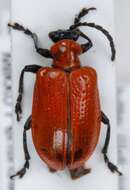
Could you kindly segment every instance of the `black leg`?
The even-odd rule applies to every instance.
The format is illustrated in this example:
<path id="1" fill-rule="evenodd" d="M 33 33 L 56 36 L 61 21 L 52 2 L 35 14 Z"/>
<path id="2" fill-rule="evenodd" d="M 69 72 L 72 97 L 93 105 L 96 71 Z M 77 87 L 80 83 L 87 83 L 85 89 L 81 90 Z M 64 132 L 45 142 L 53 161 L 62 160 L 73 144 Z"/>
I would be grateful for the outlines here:
<path id="1" fill-rule="evenodd" d="M 23 137 L 23 146 L 25 158 L 25 162 L 23 168 L 16 173 L 16 174 L 11 176 L 10 178 L 12 179 L 17 176 L 19 176 L 21 179 L 25 174 L 27 169 L 29 169 L 29 164 L 30 156 L 28 151 L 27 142 L 27 135 L 26 134 L 27 130 L 29 130 L 31 126 L 31 115 L 27 120 L 24 126 Z"/>
<path id="2" fill-rule="evenodd" d="M 119 175 L 123 175 L 122 174 L 118 169 L 118 167 L 114 165 L 114 164 L 110 162 L 108 156 L 107 157 L 108 148 L 110 140 L 110 131 L 111 133 L 110 128 L 110 124 L 109 120 L 106 115 L 102 112 L 101 111 L 102 117 L 102 121 L 106 126 L 107 124 L 107 131 L 106 138 L 104 146 L 102 150 L 102 152 L 104 156 L 104 160 L 108 167 L 111 171 L 111 172 L 115 173 L 113 172 L 117 172 Z"/>
<path id="3" fill-rule="evenodd" d="M 17 121 L 20 121 L 21 117 L 22 109 L 21 105 L 23 92 L 23 86 L 24 72 L 28 72 L 37 73 L 37 72 L 41 67 L 42 66 L 34 65 L 29 65 L 25 66 L 21 73 L 19 81 L 19 88 L 18 92 L 19 92 L 15 108 L 15 110 L 17 117 Z"/>
<path id="4" fill-rule="evenodd" d="M 87 169 L 83 167 L 85 166 L 81 166 L 81 167 L 71 170 L 70 171 L 71 178 L 73 179 L 73 180 L 81 177 L 91 172 L 91 169 Z"/>
<path id="5" fill-rule="evenodd" d="M 75 18 L 74 23 L 75 24 L 79 23 L 82 17 L 83 17 L 89 13 L 90 11 L 95 10 L 97 9 L 94 7 L 92 7 L 90 8 L 86 9 L 88 8 L 83 8 Z"/>
<path id="6" fill-rule="evenodd" d="M 17 23 L 11 24 L 9 22 L 8 26 L 16 30 L 23 31 L 24 33 L 32 38 L 35 46 L 35 48 L 37 52 L 38 53 L 43 56 L 47 58 L 52 58 L 52 56 L 49 50 L 47 49 L 45 49 L 39 48 L 38 43 L 38 38 L 36 34 L 32 32 L 28 29 L 26 29 L 21 25 Z"/>

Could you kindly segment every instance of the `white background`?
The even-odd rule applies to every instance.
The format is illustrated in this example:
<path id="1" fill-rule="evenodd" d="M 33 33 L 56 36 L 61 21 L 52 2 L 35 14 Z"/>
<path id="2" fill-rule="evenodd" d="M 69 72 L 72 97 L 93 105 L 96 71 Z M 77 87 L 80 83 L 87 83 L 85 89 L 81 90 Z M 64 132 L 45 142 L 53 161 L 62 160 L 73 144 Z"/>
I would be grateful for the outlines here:
<path id="1" fill-rule="evenodd" d="M 90 20 L 102 25 L 109 30 L 113 36 L 113 4 L 112 0 L 106 1 L 108 0 L 103 1 L 101 5 L 101 0 L 95 0 L 92 2 L 89 0 L 84 1 L 80 0 L 68 0 L 64 1 L 58 0 L 53 1 L 49 0 L 45 2 L 41 0 L 33 0 L 24 1 L 12 0 L 12 20 L 20 23 L 30 28 L 30 29 L 38 34 L 41 47 L 49 48 L 52 44 L 47 35 L 49 31 L 61 28 L 66 28 L 72 24 L 75 14 L 77 14 L 82 7 L 91 6 L 97 7 L 97 11 L 87 16 L 85 20 L 89 21 Z M 76 181 L 71 180 L 67 171 L 63 172 L 59 172 L 56 174 L 51 174 L 48 170 L 47 166 L 42 162 L 36 153 L 32 144 L 30 133 L 29 134 L 29 139 L 28 143 L 32 159 L 31 160 L 31 167 L 27 174 L 23 180 L 16 179 L 16 189 L 21 190 L 26 187 L 32 189 L 30 190 L 43 188 L 49 190 L 53 189 L 62 190 L 66 189 L 71 190 L 78 190 L 82 188 L 82 190 L 89 189 L 94 189 L 98 190 L 105 189 L 117 190 L 117 179 L 116 175 L 112 175 L 103 162 L 103 157 L 101 154 L 101 150 L 103 146 L 105 135 L 105 133 L 102 133 L 102 142 L 100 142 L 95 153 L 91 159 L 87 163 L 87 167 L 92 167 L 92 173 Z M 116 158 L 116 136 L 115 134 L 116 128 L 115 99 L 115 69 L 114 65 L 110 60 L 111 55 L 109 43 L 101 33 L 91 29 L 83 29 L 92 39 L 94 46 L 86 55 L 81 56 L 81 62 L 85 65 L 89 65 L 97 69 L 99 80 L 99 85 L 102 109 L 110 118 L 112 126 L 112 135 L 109 155 L 114 162 Z M 34 47 L 32 41 L 22 33 L 14 31 L 13 34 L 13 64 L 14 104 L 17 96 L 18 80 L 21 69 L 27 64 L 33 64 L 50 65 L 51 61 L 41 57 L 35 53 Z M 31 112 L 33 83 L 31 78 L 35 78 L 31 74 L 27 74 L 25 78 L 24 102 L 23 109 L 23 119 L 19 125 L 14 118 L 15 138 L 15 147 L 16 169 L 20 168 L 23 164 L 22 138 L 23 125 L 26 119 Z M 105 127 L 103 127 L 102 131 L 105 132 Z"/>
<path id="2" fill-rule="evenodd" d="M 116 31 L 115 33 L 116 38 L 117 56 L 117 64 L 116 68 L 117 72 L 117 80 L 118 84 L 123 83 L 123 82 L 126 83 L 130 82 L 130 1 L 128 0 L 122 1 L 124 0 L 115 0 L 115 27 Z"/>
<path id="3" fill-rule="evenodd" d="M 129 71 L 130 71 L 129 57 L 130 43 L 130 26 L 129 22 L 130 18 L 130 1 L 128 0 L 122 1 L 124 0 L 117 0 L 113 1 L 115 4 L 115 12 L 114 10 L 115 17 L 114 22 L 115 20 L 115 36 L 116 40 L 117 58 L 116 62 L 117 80 L 118 84 L 122 83 L 127 84 L 130 79 Z M 107 28 L 112 26 L 108 21 L 106 18 L 106 14 L 107 14 L 111 21 L 112 16 L 111 13 L 112 1 L 106 0 L 108 1 L 100 1 L 100 4 L 98 10 L 98 16 L 100 13 L 100 23 L 103 23 L 104 27 L 106 25 Z M 30 25 L 32 29 L 36 29 L 37 33 L 41 32 L 40 35 L 40 40 L 42 43 L 43 39 L 46 44 L 47 44 L 47 38 L 45 42 L 46 30 L 45 26 L 42 30 L 40 28 L 34 27 L 34 21 L 32 25 L 31 23 Z M 8 8 L 9 6 L 9 0 L 0 0 L 0 19 L 2 15 L 2 11 Z M 42 4 L 41 8 L 45 14 L 45 18 L 46 19 L 40 18 L 45 22 L 40 21 L 41 22 L 43 27 L 48 16 L 46 15 L 50 15 L 50 11 L 46 10 L 47 12 L 46 14 L 45 9 L 46 6 Z M 27 10 L 23 8 L 25 7 L 21 7 L 21 2 L 17 1 L 16 3 L 18 8 L 17 12 Z M 37 10 L 35 14 L 29 11 L 28 15 L 26 14 L 25 13 L 26 18 L 30 17 L 34 18 L 35 15 L 38 19 Z M 126 189 L 123 184 L 125 183 L 124 180 L 123 179 L 128 180 L 125 176 L 125 174 L 121 181 L 120 179 L 120 184 L 123 189 L 123 190 L 127 190 Z M 91 14 L 88 18 L 95 21 L 97 16 L 97 12 L 96 14 Z M 89 51 L 89 55 L 91 56 L 89 60 L 87 59 L 89 58 L 86 54 L 87 58 L 83 58 L 85 61 L 85 59 L 89 61 L 92 60 L 93 53 Z M 97 35 L 99 35 L 96 31 L 96 37 L 90 30 L 89 34 L 90 33 L 93 39 L 97 39 Z M 20 167 L 23 163 L 20 157 L 21 156 L 20 154 L 18 162 L 21 162 L 17 165 Z M 67 21 L 69 22 L 73 18 L 68 15 L 68 16 L 65 15 Z M 21 140 L 18 136 L 16 143 L 21 142 L 21 147 L 22 145 L 22 138 Z M 30 43 L 30 48 L 28 48 L 28 51 L 31 47 L 34 54 L 31 42 L 27 41 L 24 42 L 26 43 Z M 107 9 L 108 10 L 104 9 L 104 4 L 102 7 L 102 3 L 106 3 Z M 73 5 L 73 8 L 71 8 L 71 12 L 75 8 L 78 12 L 78 8 Z M 3 28 L 3 25 L 0 24 L 0 35 Z M 87 5 L 91 5 L 90 1 L 84 1 Z M 62 27 L 63 23 L 64 22 L 59 22 L 57 21 L 56 25 L 61 24 Z M 98 175 L 97 176 L 93 178 L 92 176 L 91 180 L 94 182 Z M 104 41 L 103 41 L 101 45 L 102 48 L 103 43 L 106 50 L 106 47 Z M 5 47 L 2 45 L 3 43 L 5 44 L 2 39 L 1 45 L 1 47 Z M 92 163 L 94 171 L 96 169 L 93 164 L 95 163 L 95 160 L 94 163 Z M 28 9 L 31 8 L 33 6 L 30 2 L 30 5 Z M 33 19 L 37 21 L 37 26 L 39 26 L 39 22 L 35 19 Z M 97 67 L 99 75 L 101 75 L 99 69 Z M 83 2 L 83 1 L 79 1 L 80 6 Z M 127 117 L 125 120 L 125 125 L 127 125 L 126 120 L 127 122 Z M 85 177 L 86 182 L 88 182 L 88 175 L 86 179 Z M 106 104 L 104 100 L 103 101 L 103 106 Z M 95 5 L 95 1 L 92 1 L 93 5 Z M 22 63 L 21 68 L 26 63 Z M 24 5 L 28 2 L 23 1 Z M 102 15 L 104 15 L 105 17 L 101 19 Z M 23 20 L 19 19 L 25 23 L 25 19 Z M 16 99 L 16 93 L 13 98 Z M 18 34 L 18 41 L 20 37 L 19 36 L 20 34 Z M 106 23 L 104 22 L 105 18 L 107 21 Z M 18 157 L 18 154 L 16 149 L 16 154 Z M 30 80 L 31 75 L 30 75 L 28 79 Z M 15 124 L 14 128 L 18 127 Z M 60 6 L 56 8 L 59 10 Z M 107 89 L 103 87 L 104 91 Z M 128 94 L 128 92 L 126 92 L 126 97 Z M 23 186 L 25 182 L 23 179 Z M 37 167 L 37 163 L 35 162 L 36 167 Z M 76 12 L 77 11 L 72 12 L 75 14 Z M 34 62 L 38 60 L 36 58 Z M 2 117 L 0 117 L 1 119 L 1 123 L 2 121 Z M 30 176 L 30 180 L 32 180 L 31 176 Z M 98 41 L 101 42 L 100 38 Z M 105 84 L 106 81 L 102 82 Z M 54 6 L 50 8 L 53 9 Z M 19 71 L 18 76 L 20 72 L 20 68 Z M 108 108 L 105 107 L 105 109 L 109 109 Z M 109 110 L 107 111 L 109 115 Z M 129 183 L 129 179 L 128 181 L 126 183 Z M 99 50 L 96 52 L 99 53 Z M 38 55 L 39 59 L 41 58 Z M 16 83 L 16 80 L 13 81 Z M 27 108 L 25 107 L 24 111 Z M 27 22 L 28 26 L 29 26 L 29 22 L 28 24 Z M 19 62 L 20 66 L 21 62 Z M 16 87 L 14 87 L 15 91 Z M 128 104 L 126 101 L 126 105 Z M 25 120 L 25 116 L 23 120 Z M 99 165 L 99 169 L 101 169 L 100 167 Z M 2 188 L 0 185 L 0 189 Z M 46 1 L 44 4 L 47 3 Z M 94 51 L 96 48 L 95 46 Z M 28 175 L 30 175 L 30 172 L 29 173 Z M 65 177 L 64 173 L 63 176 Z M 104 187 L 100 188 L 103 189 Z M 112 30 L 111 27 L 110 30 Z M 108 55 L 108 53 L 105 54 Z M 15 66 L 18 67 L 18 65 Z M 2 38 L 3 40 L 3 35 Z M 98 65 L 99 67 L 99 62 Z M 123 149 L 125 148 L 124 146 Z M 124 167 L 123 170 L 124 172 Z M 129 189 L 129 184 L 128 187 Z M 24 188 L 26 187 L 25 185 Z"/>
<path id="4" fill-rule="evenodd" d="M 74 14 L 78 12 L 79 9 L 78 6 L 82 7 L 83 4 L 88 5 L 95 5 L 99 8 L 97 13 L 91 13 L 85 20 L 92 20 L 105 26 L 112 33 L 113 27 L 112 29 L 113 16 L 112 11 L 114 2 L 115 6 L 115 12 L 114 10 L 115 18 L 115 34 L 117 54 L 116 65 L 116 70 L 118 75 L 117 80 L 118 84 L 123 83 L 127 84 L 130 79 L 129 71 L 130 71 L 129 57 L 130 43 L 130 26 L 129 22 L 130 18 L 130 0 L 116 0 L 112 2 L 108 0 L 102 1 L 82 1 L 84 0 L 67 2 L 65 3 L 66 7 L 62 6 L 63 1 L 60 2 L 60 6 L 58 8 L 57 3 L 53 4 L 55 1 L 51 2 L 51 1 L 45 2 L 41 1 L 37 1 L 37 7 L 36 4 L 36 0 L 27 2 L 23 1 L 15 1 L 12 3 L 17 5 L 12 7 L 15 8 L 15 12 L 18 15 L 12 15 L 18 20 L 27 26 L 30 26 L 32 30 L 36 31 L 39 35 L 41 44 L 44 47 L 48 46 L 49 47 L 47 35 L 47 31 L 50 31 L 51 29 L 55 29 L 59 26 L 63 26 L 63 22 L 67 27 L 71 22 Z M 90 29 L 86 32 L 92 38 L 95 45 L 92 51 L 91 49 L 86 56 L 82 56 L 82 64 L 86 59 L 88 63 L 97 68 L 100 82 L 101 93 L 102 105 L 109 116 L 114 117 L 113 113 L 111 112 L 112 108 L 108 108 L 107 104 L 109 93 L 115 90 L 115 85 L 112 79 L 110 80 L 109 76 L 113 76 L 112 75 L 111 69 L 108 69 L 108 64 L 105 64 L 106 59 L 105 56 L 109 56 L 109 48 L 105 39 L 101 34 Z M 15 74 L 17 73 L 16 81 L 14 78 L 15 85 L 19 84 L 18 83 L 18 78 L 20 71 L 25 64 L 30 64 L 30 59 L 32 63 L 38 63 L 42 65 L 43 61 L 47 63 L 45 59 L 40 58 L 40 56 L 35 54 L 31 40 L 28 40 L 24 35 L 24 37 L 19 33 L 14 35 L 17 36 L 18 43 L 25 43 L 24 48 L 18 50 L 21 52 L 16 51 L 17 46 L 13 47 L 19 57 L 17 64 L 14 61 L 16 69 Z M 28 89 L 32 83 L 31 81 L 32 75 L 30 74 L 25 81 L 29 80 L 29 84 L 26 83 L 25 96 L 26 101 L 24 104 L 24 109 L 26 112 L 21 125 L 21 128 L 27 116 L 27 112 L 30 113 L 29 108 L 31 104 L 31 100 L 30 98 L 31 94 Z M 19 149 L 19 153 L 17 149 L 15 158 L 18 158 L 16 168 L 22 166 L 23 162 L 21 158 L 22 153 L 20 147 L 22 148 L 22 129 L 18 129 L 19 125 L 14 124 L 15 131 L 17 129 L 18 133 L 21 137 L 18 136 L 16 142 L 16 148 L 18 141 L 20 144 Z M 99 160 L 90 161 L 94 173 L 97 168 L 97 164 L 101 164 L 98 167 L 100 171 L 102 162 L 102 157 L 100 156 Z M 0 18 L 2 14 L 2 10 L 7 9 L 9 0 L 0 0 Z M 101 177 L 97 178 L 97 171 L 94 178 L 92 176 L 90 181 L 90 177 L 85 177 L 86 183 L 92 184 L 91 179 L 97 186 L 97 182 L 95 182 L 95 177 L 99 182 L 103 179 Z M 33 169 L 35 163 L 36 171 L 32 170 L 34 175 L 38 168 L 39 170 L 37 159 L 36 161 L 37 156 L 34 152 L 35 158 L 33 156 L 32 165 L 31 169 Z M 114 90 L 110 84 L 108 88 L 104 85 L 111 82 L 109 81 L 113 82 Z M 32 172 L 31 170 L 28 175 L 30 182 L 34 179 L 30 176 Z M 103 54 L 98 59 L 96 55 L 105 53 L 104 59 L 102 59 Z M 66 175 L 63 172 L 63 177 L 68 183 L 69 176 L 65 178 Z M 16 85 L 14 87 L 14 101 L 16 98 Z M 108 70 L 107 78 L 108 80 L 104 80 L 104 75 L 106 74 L 106 70 Z M 47 3 L 51 3 L 49 11 L 47 8 Z M 0 34 L 3 27 L 0 23 Z M 114 149 L 113 147 L 113 143 L 112 141 L 110 149 Z M 27 58 L 31 53 L 32 59 Z M 97 151 L 101 148 L 102 144 L 100 142 L 99 148 Z M 47 25 L 46 20 L 49 20 L 49 26 Z M 66 14 L 61 13 L 64 9 Z M 40 12 L 37 10 L 40 5 Z M 68 13 L 69 8 L 72 14 Z M 28 106 L 25 105 L 29 100 Z M 25 184 L 25 180 L 23 180 L 23 185 Z M 42 18 L 38 18 L 40 13 L 41 17 Z M 21 15 L 22 11 L 25 15 Z M 101 64 L 101 60 L 105 62 Z M 102 67 L 105 71 L 102 72 Z M 114 107 L 113 103 L 109 101 L 113 106 Z M 54 10 L 55 14 L 53 13 L 52 9 Z M 55 12 L 57 8 L 58 13 Z M 1 43 L 1 47 L 3 47 L 2 42 Z M 40 166 L 44 165 L 42 162 Z M 94 187 L 89 186 L 90 189 Z M 31 144 L 31 150 L 33 147 Z M 124 187 L 123 190 L 127 190 Z M 36 6 L 36 11 L 34 10 Z M 45 16 L 43 19 L 43 14 Z M 25 45 L 27 46 L 25 49 Z M 23 55 L 26 57 L 25 59 Z M 42 26 L 42 28 L 39 27 Z M 30 141 L 29 144 L 30 147 Z M 113 174 L 112 177 L 113 180 Z M 17 185 L 17 179 L 16 182 Z"/>

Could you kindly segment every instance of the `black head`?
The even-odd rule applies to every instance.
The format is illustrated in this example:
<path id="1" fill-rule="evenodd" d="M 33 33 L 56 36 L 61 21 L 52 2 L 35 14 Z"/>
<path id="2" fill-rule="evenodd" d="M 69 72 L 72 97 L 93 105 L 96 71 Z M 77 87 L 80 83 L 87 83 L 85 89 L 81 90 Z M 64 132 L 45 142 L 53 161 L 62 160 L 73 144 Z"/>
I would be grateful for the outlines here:
<path id="1" fill-rule="evenodd" d="M 94 23 L 81 22 L 82 17 L 83 17 L 89 13 L 91 11 L 96 10 L 95 6 L 90 8 L 83 8 L 75 18 L 74 21 L 73 25 L 70 26 L 69 29 L 65 30 L 60 30 L 54 31 L 49 33 L 49 37 L 52 41 L 56 43 L 57 42 L 64 39 L 68 39 L 72 40 L 77 41 L 79 37 L 81 37 L 85 38 L 88 42 L 88 43 L 85 44 L 81 44 L 84 50 L 82 51 L 85 52 L 88 50 L 88 44 L 89 43 L 89 48 L 92 47 L 92 43 L 90 39 L 79 29 L 79 27 L 84 26 L 85 26 L 89 27 L 94 28 L 100 31 L 106 36 L 109 41 L 111 49 L 112 54 L 111 59 L 113 61 L 114 61 L 116 53 L 115 47 L 112 36 L 110 35 L 108 31 L 101 26 Z"/>
<path id="2" fill-rule="evenodd" d="M 75 41 L 77 41 L 79 37 L 79 33 L 77 29 L 72 30 L 68 29 L 69 30 L 61 30 L 53 31 L 49 33 L 49 38 L 54 42 L 58 42 L 59 40 L 66 39 L 71 39 Z"/>

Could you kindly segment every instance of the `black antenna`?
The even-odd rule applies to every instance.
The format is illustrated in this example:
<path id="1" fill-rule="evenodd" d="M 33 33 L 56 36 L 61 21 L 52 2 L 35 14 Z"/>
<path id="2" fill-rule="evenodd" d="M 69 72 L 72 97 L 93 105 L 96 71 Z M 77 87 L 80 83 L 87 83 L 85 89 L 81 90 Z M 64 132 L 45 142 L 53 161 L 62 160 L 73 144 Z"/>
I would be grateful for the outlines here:
<path id="1" fill-rule="evenodd" d="M 90 11 L 96 10 L 96 8 L 94 7 L 89 8 L 87 9 L 88 8 L 83 8 L 75 18 L 74 20 L 74 24 L 76 24 L 80 22 L 81 18 L 88 14 Z"/>
<path id="2" fill-rule="evenodd" d="M 97 30 L 102 32 L 107 38 L 110 44 L 112 54 L 111 59 L 113 61 L 115 60 L 116 52 L 114 42 L 112 37 L 106 29 L 105 29 L 101 26 L 94 23 L 80 22 L 82 17 L 83 17 L 89 13 L 89 11 L 96 10 L 96 8 L 94 7 L 90 7 L 92 8 L 83 8 L 75 18 L 74 20 L 74 24 L 70 26 L 70 30 L 76 29 L 77 28 L 81 26 L 86 26 L 97 29 Z"/>
<path id="3" fill-rule="evenodd" d="M 110 43 L 111 50 L 112 54 L 111 59 L 113 62 L 115 59 L 116 52 L 115 47 L 112 36 L 110 35 L 108 31 L 101 26 L 99 25 L 94 24 L 96 23 L 90 23 L 84 22 L 82 23 L 80 22 L 71 26 L 70 27 L 71 30 L 81 26 L 86 26 L 94 28 L 100 31 L 106 36 Z"/>

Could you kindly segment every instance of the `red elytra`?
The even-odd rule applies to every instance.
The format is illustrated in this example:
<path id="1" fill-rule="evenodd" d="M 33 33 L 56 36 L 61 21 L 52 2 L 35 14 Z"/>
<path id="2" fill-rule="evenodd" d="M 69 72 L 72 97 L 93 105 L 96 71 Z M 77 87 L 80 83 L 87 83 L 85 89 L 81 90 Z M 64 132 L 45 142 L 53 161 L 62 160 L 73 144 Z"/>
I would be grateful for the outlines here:
<path id="1" fill-rule="evenodd" d="M 107 30 L 100 26 L 93 23 L 80 22 L 81 18 L 87 14 L 91 10 L 96 10 L 93 7 L 88 9 L 82 9 L 74 21 L 74 25 L 70 26 L 70 28 L 66 30 L 59 30 L 48 33 L 50 38 L 55 43 L 50 50 L 39 48 L 38 43 L 37 35 L 17 23 L 7 25 L 14 29 L 22 31 L 33 39 L 36 51 L 44 57 L 53 59 L 53 63 L 51 67 L 43 67 L 36 65 L 27 65 L 21 72 L 19 84 L 19 93 L 15 109 L 17 115 L 17 119 L 19 122 L 22 111 L 21 101 L 22 103 L 24 72 L 29 72 L 36 73 L 36 79 L 33 98 L 32 115 L 29 117 L 24 126 L 23 139 L 23 145 L 25 157 L 25 163 L 23 168 L 14 175 L 10 176 L 12 178 L 16 176 L 23 177 L 29 167 L 30 156 L 28 150 L 26 133 L 31 127 L 34 145 L 39 156 L 47 165 L 51 172 L 54 172 L 65 169 L 66 166 L 69 170 L 73 180 L 90 172 L 90 169 L 86 169 L 84 165 L 94 151 L 98 142 L 101 125 L 101 120 L 107 127 L 107 133 L 104 146 L 102 150 L 104 160 L 111 172 L 116 172 L 120 175 L 122 174 L 114 164 L 110 162 L 107 154 L 110 137 L 110 122 L 108 118 L 101 110 L 100 105 L 96 70 L 88 66 L 84 67 L 80 65 L 79 55 L 88 51 L 92 46 L 92 42 L 84 33 L 80 31 L 78 27 L 85 26 L 95 28 L 100 31 L 106 36 L 110 43 L 112 54 L 111 60 L 114 61 L 116 52 L 113 39 Z M 81 37 L 88 41 L 82 45 L 76 42 L 80 36 Z"/>
<path id="2" fill-rule="evenodd" d="M 66 166 L 70 169 L 75 169 L 80 167 L 84 165 L 85 161 L 90 157 L 94 150 L 96 146 L 99 136 L 100 127 L 101 119 L 101 113 L 100 109 L 98 92 L 96 71 L 90 67 L 86 67 L 80 68 L 79 61 L 77 57 L 77 52 L 81 53 L 81 49 L 79 45 L 75 42 L 70 40 L 62 40 L 54 45 L 51 49 L 52 53 L 59 54 L 58 60 L 57 60 L 52 63 L 56 66 L 60 64 L 60 68 L 49 68 L 49 67 L 42 68 L 37 72 L 35 87 L 33 100 L 32 115 L 32 131 L 33 141 L 37 151 L 40 156 L 47 164 L 51 168 L 55 170 L 63 170 Z M 69 74 L 60 69 L 62 66 L 62 69 L 71 66 L 72 70 Z M 62 49 L 63 45 L 65 51 L 63 54 Z"/>

